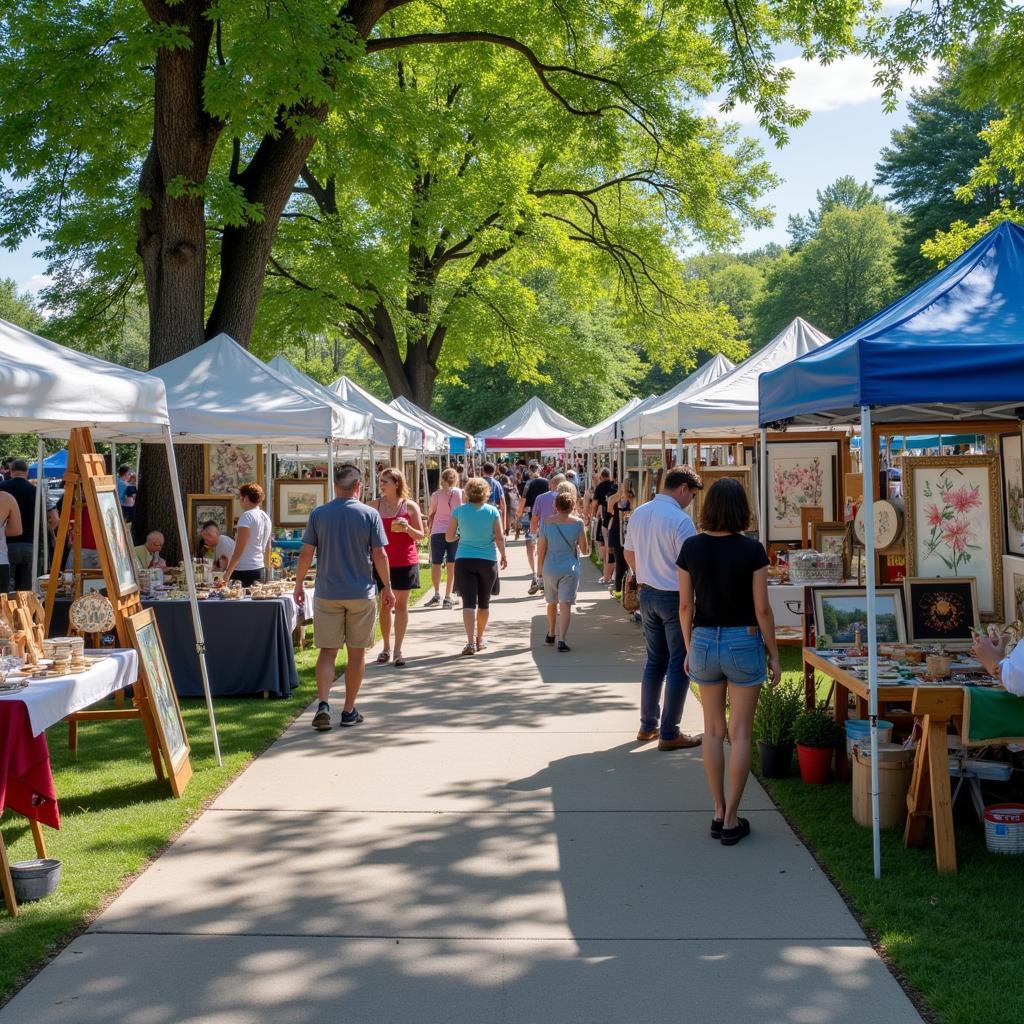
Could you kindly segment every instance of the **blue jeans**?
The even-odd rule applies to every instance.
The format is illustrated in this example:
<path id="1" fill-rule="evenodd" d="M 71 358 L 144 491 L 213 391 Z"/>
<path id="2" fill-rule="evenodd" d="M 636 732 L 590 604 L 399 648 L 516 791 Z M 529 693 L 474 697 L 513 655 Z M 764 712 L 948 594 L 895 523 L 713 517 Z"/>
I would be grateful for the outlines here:
<path id="1" fill-rule="evenodd" d="M 679 617 L 679 591 L 664 591 L 645 586 L 639 591 L 641 613 L 646 645 L 646 656 L 641 685 L 641 729 L 647 731 L 659 728 L 661 740 L 677 738 L 689 681 L 684 669 L 686 653 Z M 665 684 L 664 707 L 660 707 L 663 683 Z"/>

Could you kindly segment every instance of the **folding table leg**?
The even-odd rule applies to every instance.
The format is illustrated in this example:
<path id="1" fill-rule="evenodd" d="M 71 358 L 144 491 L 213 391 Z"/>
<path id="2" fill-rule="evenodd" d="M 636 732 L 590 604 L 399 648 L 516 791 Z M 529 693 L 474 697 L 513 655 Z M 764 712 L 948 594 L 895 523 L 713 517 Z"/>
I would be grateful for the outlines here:
<path id="1" fill-rule="evenodd" d="M 41 824 L 35 820 L 30 820 L 30 826 L 38 859 L 45 859 L 47 856 L 46 846 Z"/>
<path id="2" fill-rule="evenodd" d="M 4 901 L 11 917 L 19 916 L 19 910 L 14 891 L 13 881 L 10 871 L 10 867 L 5 845 L 1 834 L 0 837 L 0 888 L 3 892 Z"/>

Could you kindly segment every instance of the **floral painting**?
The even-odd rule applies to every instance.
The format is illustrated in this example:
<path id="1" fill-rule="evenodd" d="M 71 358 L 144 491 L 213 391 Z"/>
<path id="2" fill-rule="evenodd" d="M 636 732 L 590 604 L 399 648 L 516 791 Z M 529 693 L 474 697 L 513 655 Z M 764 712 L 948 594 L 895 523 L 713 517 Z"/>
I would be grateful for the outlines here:
<path id="1" fill-rule="evenodd" d="M 230 495 L 235 499 L 236 509 L 236 517 L 242 512 L 238 503 L 240 486 L 245 483 L 262 482 L 261 448 L 257 445 L 205 445 L 205 493 L 213 495 Z"/>
<path id="2" fill-rule="evenodd" d="M 1002 616 L 1003 596 L 1001 554 L 1001 518 L 997 460 L 994 456 L 963 456 L 946 458 L 908 457 L 903 460 L 908 532 L 907 544 L 908 576 L 953 578 L 974 577 L 977 582 L 978 607 L 982 616 L 993 619 Z"/>
<path id="3" fill-rule="evenodd" d="M 834 461 L 838 446 L 831 442 L 802 444 L 778 442 L 768 445 L 769 513 L 769 540 L 800 540 L 801 508 L 805 506 L 822 507 L 825 521 L 833 521 L 835 509 L 834 478 Z"/>
<path id="4" fill-rule="evenodd" d="M 1012 555 L 1024 555 L 1024 472 L 1022 472 L 1022 445 L 1020 433 L 1001 435 L 1000 440 L 1002 473 L 1004 490 L 1003 494 L 1005 514 L 1006 550 Z"/>

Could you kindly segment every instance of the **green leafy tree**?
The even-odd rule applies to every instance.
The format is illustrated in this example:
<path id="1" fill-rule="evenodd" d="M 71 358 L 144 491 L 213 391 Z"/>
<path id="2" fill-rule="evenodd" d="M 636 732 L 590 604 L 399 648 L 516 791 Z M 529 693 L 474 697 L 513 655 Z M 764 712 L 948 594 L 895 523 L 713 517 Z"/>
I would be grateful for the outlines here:
<path id="1" fill-rule="evenodd" d="M 16 282 L 9 278 L 0 278 L 0 318 L 18 326 L 37 333 L 43 329 L 45 321 L 30 293 L 19 291 Z"/>
<path id="2" fill-rule="evenodd" d="M 892 133 L 891 145 L 884 149 L 876 167 L 876 183 L 885 186 L 891 199 L 905 215 L 903 234 L 896 251 L 895 268 L 902 287 L 911 288 L 931 274 L 935 265 L 922 254 L 922 245 L 940 231 L 946 232 L 955 221 L 975 221 L 999 209 L 1004 200 L 1019 205 L 1023 191 L 1004 170 L 997 173 L 993 182 L 979 185 L 966 194 L 959 190 L 969 180 L 975 167 L 987 157 L 987 147 L 981 135 L 990 121 L 999 117 L 998 109 L 991 104 L 972 110 L 963 97 L 959 76 L 945 69 L 934 87 L 914 91 L 908 105 L 908 123 Z"/>
<path id="3" fill-rule="evenodd" d="M 808 211 L 806 215 L 791 215 L 788 219 L 788 230 L 794 246 L 799 247 L 818 235 L 822 224 L 822 218 L 831 211 L 839 207 L 854 210 L 860 210 L 867 206 L 880 204 L 884 201 L 875 191 L 870 183 L 857 181 L 853 176 L 847 175 L 839 178 L 824 189 L 816 191 L 817 207 Z"/>
<path id="4" fill-rule="evenodd" d="M 1007 221 L 1024 226 L 1024 209 L 1012 207 L 1007 200 L 999 208 L 970 224 L 963 220 L 954 221 L 946 231 L 937 231 L 935 237 L 924 242 L 922 248 L 922 255 L 935 266 L 942 268 L 954 260 L 1000 223 Z"/>
<path id="5" fill-rule="evenodd" d="M 560 108 L 546 107 L 536 77 L 518 58 L 500 55 L 497 75 L 479 81 L 471 52 L 457 51 L 375 59 L 390 70 L 376 77 L 374 97 L 315 147 L 279 232 L 257 334 L 279 339 L 288 324 L 336 324 L 365 349 L 396 395 L 405 395 L 429 409 L 436 376 L 471 355 L 502 360 L 515 375 L 528 379 L 550 348 L 540 301 L 526 283 L 543 267 L 554 265 L 565 298 L 610 294 L 640 330 L 657 341 L 658 358 L 669 363 L 691 358 L 696 337 L 719 349 L 732 346 L 736 323 L 705 299 L 704 285 L 681 277 L 673 246 L 696 237 L 718 245 L 734 240 L 738 223 L 764 223 L 766 214 L 753 202 L 772 179 L 756 147 L 738 140 L 734 132 L 684 112 L 663 121 L 658 140 L 631 119 L 605 118 L 592 124 Z M 353 161 L 353 153 L 386 117 L 392 118 L 386 152 Z"/>
<path id="6" fill-rule="evenodd" d="M 726 308 L 737 323 L 739 337 L 748 347 L 756 333 L 755 313 L 764 289 L 766 261 L 756 255 L 744 254 L 714 253 L 690 258 L 686 264 L 687 275 L 704 283 L 711 303 Z"/>
<path id="7" fill-rule="evenodd" d="M 893 262 L 898 236 L 891 217 L 880 204 L 871 204 L 856 211 L 839 205 L 822 215 L 818 232 L 797 251 L 784 254 L 769 266 L 764 297 L 758 308 L 757 315 L 761 337 L 756 340 L 762 344 L 784 327 L 794 316 L 800 315 L 831 336 L 835 337 L 877 311 L 893 299 L 898 291 Z"/>

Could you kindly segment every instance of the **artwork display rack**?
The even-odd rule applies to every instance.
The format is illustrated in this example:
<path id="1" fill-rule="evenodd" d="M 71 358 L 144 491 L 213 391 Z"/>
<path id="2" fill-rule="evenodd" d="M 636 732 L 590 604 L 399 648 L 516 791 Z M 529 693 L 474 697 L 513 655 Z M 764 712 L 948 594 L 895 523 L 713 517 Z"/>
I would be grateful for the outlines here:
<path id="1" fill-rule="evenodd" d="M 86 427 L 71 430 L 68 449 L 68 470 L 65 476 L 65 495 L 73 494 L 73 501 L 63 501 L 45 602 L 45 629 L 49 632 L 60 574 L 68 539 L 73 510 L 76 524 L 72 552 L 74 598 L 81 594 L 81 526 L 84 500 L 93 529 L 97 552 L 108 596 L 114 610 L 116 635 L 121 648 L 137 648 L 128 620 L 143 611 L 132 562 L 126 575 L 123 555 L 112 549 L 111 539 L 104 527 L 101 494 L 116 493 L 116 483 L 107 473 L 102 457 L 95 452 L 90 432 Z M 69 748 L 77 751 L 77 731 L 79 722 L 138 719 L 142 723 L 157 780 L 164 779 L 164 764 L 175 797 L 180 797 L 193 771 L 188 756 L 175 764 L 155 720 L 156 713 L 144 674 L 141 670 L 133 688 L 133 707 L 77 711 L 66 718 L 69 724 Z M 131 546 L 122 519 L 115 526 L 122 531 L 125 549 L 131 558 Z"/>

